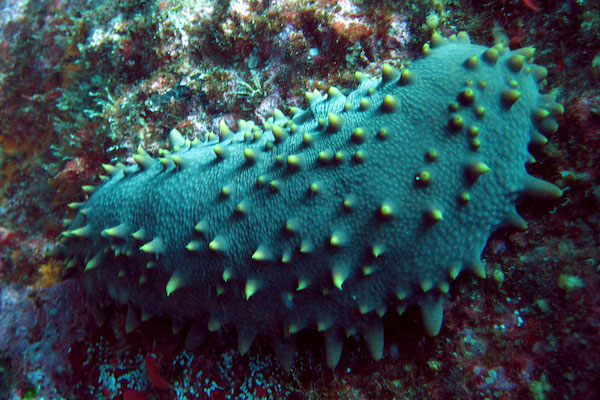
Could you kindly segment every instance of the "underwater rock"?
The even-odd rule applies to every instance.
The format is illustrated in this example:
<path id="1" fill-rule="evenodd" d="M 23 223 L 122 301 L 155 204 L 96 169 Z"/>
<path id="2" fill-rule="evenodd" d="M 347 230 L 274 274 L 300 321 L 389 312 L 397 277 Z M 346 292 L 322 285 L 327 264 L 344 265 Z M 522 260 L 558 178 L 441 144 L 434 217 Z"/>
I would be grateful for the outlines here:
<path id="1" fill-rule="evenodd" d="M 161 159 L 154 159 L 140 148 L 134 158 L 137 165 L 104 166 L 110 176 L 99 188 L 83 187 L 90 196 L 86 201 L 69 205 L 78 212 L 64 234 L 71 266 L 79 266 L 93 308 L 100 309 L 109 298 L 128 306 L 127 331 L 135 330 L 141 321 L 154 316 L 171 317 L 178 328 L 185 321 L 193 322 L 186 344 L 193 346 L 206 328 L 214 332 L 226 324 L 236 325 L 240 352 L 245 354 L 257 334 L 270 335 L 283 366 L 290 367 L 295 351 L 294 334 L 309 327 L 325 333 L 328 365 L 338 364 L 345 334 L 362 334 L 374 359 L 382 357 L 384 341 L 382 317 L 390 308 L 400 313 L 413 304 L 419 306 L 427 335 L 438 335 L 443 320 L 443 303 L 451 282 L 464 269 L 483 277 L 486 271 L 479 257 L 491 233 L 501 227 L 527 228 L 524 220 L 516 213 L 515 202 L 519 196 L 561 197 L 559 187 L 528 175 L 525 165 L 531 158 L 527 145 L 545 143 L 563 109 L 553 96 L 540 94 L 538 87 L 548 72 L 532 62 L 533 48 L 511 51 L 499 45 L 490 48 L 472 44 L 465 32 L 446 39 L 436 34 L 423 49 L 424 57 L 400 71 L 386 64 L 378 81 L 357 73 L 358 88 L 346 95 L 334 86 L 324 95 L 316 91 L 306 94 L 309 106 L 306 110 L 294 109 L 290 119 L 277 109 L 263 126 L 241 120 L 236 134 L 222 122 L 219 135 L 191 143 L 174 130 L 171 136 L 171 151 L 163 150 Z"/>

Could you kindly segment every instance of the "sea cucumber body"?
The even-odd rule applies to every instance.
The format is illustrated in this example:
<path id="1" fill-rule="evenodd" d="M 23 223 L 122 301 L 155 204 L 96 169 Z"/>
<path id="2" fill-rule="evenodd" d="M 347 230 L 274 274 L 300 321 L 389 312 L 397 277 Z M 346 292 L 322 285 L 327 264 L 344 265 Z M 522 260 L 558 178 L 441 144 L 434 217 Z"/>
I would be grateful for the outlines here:
<path id="1" fill-rule="evenodd" d="M 257 332 L 271 336 L 282 359 L 290 359 L 294 332 L 311 327 L 326 333 L 329 365 L 336 365 L 345 333 L 363 334 L 375 359 L 381 357 L 383 346 L 382 315 L 390 309 L 401 311 L 414 304 L 421 308 L 427 333 L 436 335 L 441 325 L 443 300 L 452 279 L 464 268 L 484 274 L 480 256 L 490 234 L 501 226 L 525 226 L 515 210 L 515 201 L 522 192 L 560 197 L 559 188 L 527 175 L 528 143 L 545 141 L 541 133 L 553 133 L 559 107 L 552 97 L 539 94 L 535 67 L 527 50 L 513 52 L 471 44 L 464 35 L 426 50 L 428 55 L 401 72 L 386 65 L 381 80 L 360 77 L 359 87 L 346 96 L 334 87 L 324 96 L 316 92 L 307 95 L 310 105 L 289 120 L 278 113 L 261 127 L 243 121 L 238 132 L 227 137 L 228 129 L 222 128 L 222 139 L 193 145 L 174 136 L 178 148 L 159 161 L 140 151 L 137 166 L 111 168 L 112 177 L 86 200 L 67 232 L 71 254 L 85 266 L 82 275 L 92 301 L 102 305 L 106 296 L 130 307 L 128 323 L 133 330 L 141 316 L 166 316 L 183 321 L 194 321 L 213 330 L 230 323 L 237 327 L 243 352 Z"/>

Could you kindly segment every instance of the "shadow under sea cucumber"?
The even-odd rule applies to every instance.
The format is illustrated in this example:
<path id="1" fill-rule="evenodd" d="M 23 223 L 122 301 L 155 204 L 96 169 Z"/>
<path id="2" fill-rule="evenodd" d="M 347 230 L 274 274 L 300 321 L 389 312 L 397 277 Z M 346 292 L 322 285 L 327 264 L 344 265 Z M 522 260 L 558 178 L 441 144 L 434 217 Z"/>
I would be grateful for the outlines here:
<path id="1" fill-rule="evenodd" d="M 533 47 L 511 51 L 499 45 L 488 47 L 472 44 L 466 32 L 445 39 L 436 34 L 423 49 L 424 57 L 399 70 L 384 64 L 380 80 L 357 74 L 358 87 L 346 96 L 334 86 L 326 94 L 307 92 L 308 109 L 294 109 L 291 119 L 277 109 L 263 126 L 241 120 L 237 134 L 221 123 L 220 134 L 191 142 L 173 130 L 170 149 L 156 160 L 140 148 L 134 158 L 137 165 L 104 166 L 110 176 L 99 188 L 84 187 L 90 198 L 69 206 L 78 212 L 63 235 L 70 266 L 78 268 L 92 306 L 97 311 L 110 300 L 129 305 L 127 331 L 135 330 L 142 320 L 157 316 L 193 323 L 185 343 L 192 348 L 204 330 L 217 330 L 227 323 L 236 326 L 240 353 L 246 353 L 257 333 L 270 336 L 282 365 L 289 368 L 295 354 L 295 334 L 304 329 L 315 329 L 325 334 L 328 366 L 337 366 L 346 334 L 362 335 L 374 359 L 382 358 L 384 341 L 382 316 L 391 310 L 401 313 L 411 305 L 419 306 L 427 335 L 438 335 L 443 320 L 443 303 L 451 282 L 463 269 L 485 276 L 480 256 L 491 233 L 501 227 L 527 228 L 524 220 L 516 213 L 515 202 L 522 195 L 555 198 L 562 196 L 559 187 L 529 175 L 524 165 L 531 159 L 528 144 L 543 144 L 558 127 L 555 119 L 565 111 L 553 96 L 539 93 L 548 71 L 533 63 Z"/>

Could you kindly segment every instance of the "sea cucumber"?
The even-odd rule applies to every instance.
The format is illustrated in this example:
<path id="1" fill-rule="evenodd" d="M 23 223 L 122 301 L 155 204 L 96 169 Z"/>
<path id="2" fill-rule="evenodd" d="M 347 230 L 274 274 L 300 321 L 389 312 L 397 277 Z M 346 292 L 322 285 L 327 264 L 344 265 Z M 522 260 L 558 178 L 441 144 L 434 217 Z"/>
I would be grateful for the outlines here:
<path id="1" fill-rule="evenodd" d="M 270 336 L 282 364 L 289 368 L 295 353 L 295 334 L 305 328 L 325 332 L 328 365 L 338 365 L 345 334 L 361 334 L 375 360 L 382 357 L 384 340 L 382 316 L 391 310 L 401 313 L 412 304 L 420 308 L 426 334 L 437 335 L 442 325 L 444 300 L 451 282 L 463 269 L 485 276 L 481 253 L 491 233 L 501 227 L 527 228 L 524 220 L 516 213 L 515 202 L 522 194 L 554 198 L 562 196 L 559 187 L 529 175 L 524 165 L 531 160 L 528 144 L 543 144 L 558 127 L 555 119 L 565 111 L 552 95 L 539 94 L 548 71 L 533 63 L 533 47 L 510 51 L 500 45 L 489 47 L 472 44 L 466 32 L 445 39 L 436 33 L 423 48 L 424 57 L 401 69 L 384 64 L 380 80 L 357 73 L 358 87 L 347 94 L 332 86 L 325 95 L 315 91 L 307 93 L 308 109 L 293 109 L 291 118 L 277 109 L 263 126 L 241 120 L 236 134 L 221 122 L 219 135 L 208 135 L 205 141 L 189 141 L 173 130 L 170 149 L 157 160 L 140 148 L 134 158 L 137 165 L 104 165 L 110 176 L 101 187 L 83 187 L 90 198 L 69 205 L 78 212 L 63 234 L 70 266 L 78 268 L 95 311 L 111 299 L 128 306 L 127 331 L 135 330 L 141 321 L 153 316 L 171 317 L 176 323 L 193 322 L 186 343 L 192 347 L 204 329 L 216 330 L 227 324 L 236 325 L 240 352 L 246 353 L 257 333 Z"/>

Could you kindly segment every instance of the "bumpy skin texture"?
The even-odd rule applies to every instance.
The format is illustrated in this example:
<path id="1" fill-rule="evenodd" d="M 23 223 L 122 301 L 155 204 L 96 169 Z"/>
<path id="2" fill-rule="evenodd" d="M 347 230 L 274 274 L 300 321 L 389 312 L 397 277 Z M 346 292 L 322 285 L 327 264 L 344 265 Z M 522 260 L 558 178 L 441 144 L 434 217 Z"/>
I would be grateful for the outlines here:
<path id="1" fill-rule="evenodd" d="M 325 331 L 329 365 L 336 365 L 346 332 L 363 334 L 375 359 L 380 358 L 384 347 L 381 315 L 391 308 L 401 311 L 414 303 L 421 308 L 426 332 L 435 336 L 441 327 L 443 299 L 450 281 L 464 268 L 485 274 L 480 256 L 490 234 L 501 226 L 526 226 L 515 210 L 515 200 L 523 193 L 560 197 L 559 188 L 526 174 L 529 142 L 545 142 L 541 133 L 553 133 L 562 106 L 538 92 L 538 82 L 546 76 L 542 68 L 529 63 L 531 48 L 515 52 L 471 44 L 465 33 L 449 40 L 435 37 L 424 57 L 402 72 L 385 66 L 381 81 L 359 76 L 360 86 L 346 97 L 334 87 L 325 97 L 318 93 L 307 94 L 311 106 L 288 120 L 277 112 L 262 128 L 245 122 L 234 136 L 223 126 L 220 140 L 192 145 L 174 134 L 172 141 L 178 148 L 158 162 L 140 150 L 137 166 L 108 168 L 113 177 L 95 191 L 85 203 L 73 205 L 80 210 L 66 234 L 73 258 L 85 267 L 82 275 L 93 303 L 103 305 L 106 296 L 130 305 L 128 329 L 135 329 L 141 316 L 168 316 L 180 321 L 197 321 L 191 337 L 207 324 L 212 331 L 227 323 L 237 326 L 241 352 L 246 350 L 257 332 L 270 335 L 283 362 L 288 365 L 293 356 L 293 334 L 306 327 Z"/>

